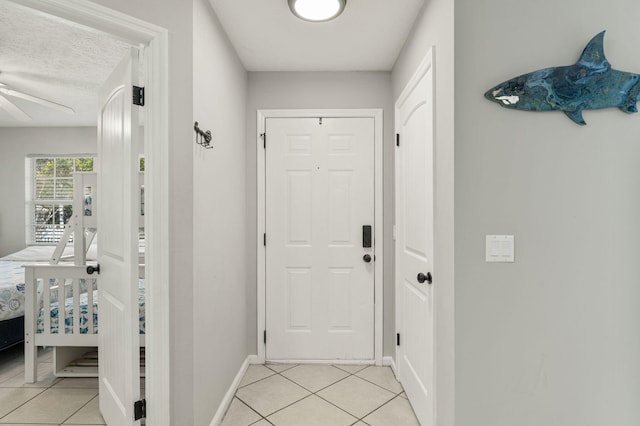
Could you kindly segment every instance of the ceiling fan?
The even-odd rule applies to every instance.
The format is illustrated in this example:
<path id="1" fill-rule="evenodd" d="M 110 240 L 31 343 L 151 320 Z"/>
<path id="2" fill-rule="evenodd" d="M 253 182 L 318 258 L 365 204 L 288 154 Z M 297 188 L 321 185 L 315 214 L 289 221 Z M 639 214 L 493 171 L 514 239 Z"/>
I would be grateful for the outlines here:
<path id="1" fill-rule="evenodd" d="M 32 121 L 31 117 L 11 101 L 7 96 L 12 97 L 19 98 L 69 114 L 75 114 L 75 111 L 71 108 L 67 106 L 48 100 L 22 92 L 22 91 L 12 89 L 3 83 L 0 83 L 0 108 L 2 108 L 14 118 L 20 121 Z"/>

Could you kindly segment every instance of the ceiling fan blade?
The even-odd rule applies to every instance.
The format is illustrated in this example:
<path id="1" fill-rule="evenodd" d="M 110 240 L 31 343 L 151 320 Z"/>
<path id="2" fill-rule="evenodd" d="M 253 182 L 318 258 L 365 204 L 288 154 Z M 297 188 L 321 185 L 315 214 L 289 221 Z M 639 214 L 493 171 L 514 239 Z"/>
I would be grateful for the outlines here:
<path id="1" fill-rule="evenodd" d="M 14 104 L 3 96 L 0 96 L 0 108 L 2 108 L 6 111 L 13 117 L 17 120 L 25 122 L 27 121 L 31 121 L 31 117 L 28 115 Z"/>
<path id="2" fill-rule="evenodd" d="M 71 108 L 64 105 L 60 104 L 41 98 L 18 91 L 7 88 L 5 85 L 0 85 L 0 93 L 11 96 L 23 99 L 54 109 L 70 114 L 75 114 L 75 111 Z"/>

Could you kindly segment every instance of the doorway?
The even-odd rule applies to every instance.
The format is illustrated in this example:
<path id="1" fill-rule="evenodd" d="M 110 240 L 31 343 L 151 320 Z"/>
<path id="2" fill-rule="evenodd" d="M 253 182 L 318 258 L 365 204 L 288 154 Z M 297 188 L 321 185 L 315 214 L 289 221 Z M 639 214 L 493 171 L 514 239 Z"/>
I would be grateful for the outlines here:
<path id="1" fill-rule="evenodd" d="M 304 362 L 326 362 L 338 360 L 342 362 L 382 364 L 382 110 L 291 110 L 291 111 L 258 111 L 258 174 L 259 178 L 258 269 L 258 356 L 261 361 Z"/>
<path id="2" fill-rule="evenodd" d="M 89 2 L 69 2 L 21 0 L 11 0 L 27 7 L 104 32 L 136 46 L 143 46 L 146 57 L 144 72 L 147 78 L 144 123 L 144 149 L 147 166 L 145 172 L 145 233 L 147 238 L 145 258 L 146 265 L 145 278 L 154 284 L 146 290 L 146 330 L 148 362 L 146 366 L 146 398 L 154 408 L 146 419 L 149 424 L 166 425 L 171 417 L 169 404 L 154 403 L 153 401 L 168 401 L 170 396 L 169 374 L 170 370 L 169 310 L 169 219 L 166 214 L 169 209 L 169 183 L 167 178 L 169 166 L 168 91 L 168 35 L 167 30 L 105 7 Z M 127 409 L 133 411 L 133 400 Z"/>

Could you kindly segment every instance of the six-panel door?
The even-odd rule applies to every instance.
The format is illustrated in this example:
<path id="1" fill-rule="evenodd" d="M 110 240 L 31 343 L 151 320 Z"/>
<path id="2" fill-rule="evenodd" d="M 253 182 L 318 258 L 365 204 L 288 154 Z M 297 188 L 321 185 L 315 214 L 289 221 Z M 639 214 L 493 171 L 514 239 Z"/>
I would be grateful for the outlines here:
<path id="1" fill-rule="evenodd" d="M 266 311 L 267 337 L 266 356 L 268 360 L 372 360 L 374 356 L 374 247 L 363 248 L 363 225 L 374 226 L 374 118 L 267 118 L 266 179 Z M 367 253 L 371 258 L 370 263 L 363 260 Z"/>

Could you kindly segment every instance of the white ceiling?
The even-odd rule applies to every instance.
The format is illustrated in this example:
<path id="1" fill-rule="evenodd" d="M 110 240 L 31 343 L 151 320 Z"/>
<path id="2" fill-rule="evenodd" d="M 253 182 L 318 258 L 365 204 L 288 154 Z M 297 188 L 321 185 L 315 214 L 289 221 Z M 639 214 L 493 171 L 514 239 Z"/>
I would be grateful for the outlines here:
<path id="1" fill-rule="evenodd" d="M 286 0 L 209 0 L 213 7 L 246 69 L 252 71 L 390 71 L 425 0 L 348 0 L 344 13 L 335 20 L 323 23 L 310 23 L 296 18 L 290 11 Z M 0 82 L 13 89 L 71 107 L 77 112 L 73 116 L 22 99 L 6 97 L 33 118 L 32 122 L 19 122 L 0 108 L 0 127 L 31 126 L 94 126 L 96 122 L 97 90 L 127 51 L 128 45 L 100 32 L 5 1 L 0 1 Z"/>
<path id="2" fill-rule="evenodd" d="M 100 32 L 4 1 L 0 1 L 0 82 L 13 89 L 69 106 L 77 112 L 74 116 L 10 96 L 6 97 L 33 118 L 32 122 L 18 122 L 0 108 L 0 127 L 19 126 L 95 126 L 97 114 L 97 90 L 127 51 L 129 46 Z"/>
<path id="3" fill-rule="evenodd" d="M 294 16 L 289 9 L 287 0 L 209 0 L 245 67 L 250 71 L 388 71 L 392 69 L 424 0 L 348 0 L 343 14 L 333 21 L 322 23 L 312 23 L 301 20 Z"/>

